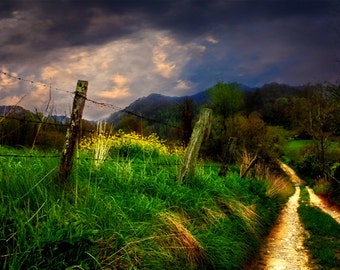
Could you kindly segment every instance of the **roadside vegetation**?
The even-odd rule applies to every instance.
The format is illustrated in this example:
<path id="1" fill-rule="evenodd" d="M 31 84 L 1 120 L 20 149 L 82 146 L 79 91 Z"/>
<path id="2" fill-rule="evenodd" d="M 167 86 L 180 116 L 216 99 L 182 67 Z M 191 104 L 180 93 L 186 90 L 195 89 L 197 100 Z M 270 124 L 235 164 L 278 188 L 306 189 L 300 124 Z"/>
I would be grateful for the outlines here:
<path id="1" fill-rule="evenodd" d="M 340 264 L 340 260 L 339 256 L 340 252 L 340 241 L 339 237 L 340 233 L 340 225 L 330 216 L 317 207 L 310 205 L 310 201 L 309 194 L 306 188 L 302 185 L 301 189 L 298 212 L 306 230 L 308 231 L 308 236 L 306 237 L 305 244 L 310 251 L 313 262 L 319 265 L 321 269 L 336 269 Z"/>
<path id="2" fill-rule="evenodd" d="M 39 113 L 22 112 L 14 114 L 15 106 L 2 115 L 0 122 L 1 139 L 0 154 L 0 267 L 4 269 L 184 269 L 241 269 L 254 257 L 283 205 L 294 191 L 294 187 L 281 174 L 277 159 L 281 159 L 293 166 L 297 171 L 314 189 L 334 202 L 340 203 L 339 128 L 339 114 L 338 86 L 328 85 L 307 85 L 298 89 L 276 84 L 270 84 L 249 92 L 240 91 L 238 84 L 220 82 L 206 91 L 207 101 L 194 102 L 188 99 L 161 112 L 148 108 L 157 116 L 143 114 L 143 119 L 134 113 L 124 116 L 117 124 L 106 125 L 94 123 L 82 120 L 81 134 L 70 180 L 65 186 L 57 183 L 60 155 L 66 129 L 67 118 L 44 117 Z M 175 181 L 182 165 L 186 146 L 201 107 L 210 107 L 213 111 L 211 134 L 200 150 L 199 162 L 192 177 L 186 177 L 183 183 Z M 117 126 L 125 127 L 118 131 Z"/>
<path id="3" fill-rule="evenodd" d="M 0 148 L 2 154 L 9 153 L 11 157 L 0 157 L 0 196 L 1 200 L 0 221 L 0 259 L 2 269 L 20 269 L 24 268 L 51 269 L 69 268 L 74 269 L 212 269 L 240 269 L 256 254 L 263 238 L 268 232 L 284 202 L 292 192 L 292 186 L 282 178 L 273 176 L 266 179 L 256 177 L 240 178 L 237 168 L 231 169 L 226 177 L 218 177 L 218 166 L 213 163 L 202 163 L 197 167 L 195 177 L 187 179 L 182 185 L 175 181 L 182 160 L 181 149 L 176 150 L 168 148 L 154 136 L 151 142 L 135 134 L 122 134 L 113 137 L 105 136 L 93 138 L 90 145 L 86 139 L 77 153 L 70 185 L 62 189 L 54 183 L 58 168 L 59 160 L 53 152 L 49 153 L 23 149 L 19 150 L 5 147 Z M 111 146 L 102 162 L 95 164 L 97 144 L 106 143 Z"/>
<path id="4" fill-rule="evenodd" d="M 315 193 L 326 198 L 332 203 L 340 205 L 340 165 L 339 161 L 340 153 L 340 143 L 336 141 L 331 141 L 327 143 L 327 150 L 325 153 L 325 161 L 327 168 L 326 172 L 323 172 L 322 165 L 317 155 L 318 152 L 316 143 L 312 140 L 290 140 L 285 146 L 283 159 L 293 167 L 294 167 L 296 171 L 313 189 Z"/>

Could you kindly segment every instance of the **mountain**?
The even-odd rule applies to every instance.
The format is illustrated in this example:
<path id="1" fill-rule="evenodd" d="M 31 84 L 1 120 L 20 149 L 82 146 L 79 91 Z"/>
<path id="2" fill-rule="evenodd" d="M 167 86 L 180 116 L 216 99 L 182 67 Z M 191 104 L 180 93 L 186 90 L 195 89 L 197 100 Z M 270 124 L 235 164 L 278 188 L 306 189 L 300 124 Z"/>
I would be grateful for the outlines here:
<path id="1" fill-rule="evenodd" d="M 177 104 L 181 104 L 184 100 L 189 99 L 193 101 L 198 105 L 200 105 L 210 101 L 205 90 L 196 94 L 190 96 L 172 97 L 154 93 L 150 94 L 149 96 L 140 98 L 131 103 L 131 104 L 122 110 L 112 114 L 107 118 L 107 122 L 115 124 L 118 123 L 121 118 L 129 114 L 138 116 L 149 117 L 153 118 L 159 112 L 164 111 Z M 256 88 L 253 88 L 246 85 L 237 83 L 240 89 L 246 92 L 252 92 L 256 90 Z"/>
<path id="2" fill-rule="evenodd" d="M 0 105 L 0 115 L 4 116 L 5 115 L 12 115 L 12 114 L 16 115 L 20 115 L 28 113 L 30 113 L 30 111 L 23 108 L 24 107 L 14 105 L 10 105 L 6 106 L 2 105 L 1 107 Z"/>
<path id="3" fill-rule="evenodd" d="M 146 97 L 139 98 L 133 102 L 128 106 L 122 110 L 112 114 L 108 117 L 107 122 L 115 124 L 124 116 L 129 115 L 127 114 L 147 117 L 151 117 L 158 113 L 157 112 L 166 110 L 173 106 L 182 102 L 187 99 L 193 100 L 196 104 L 201 104 L 208 101 L 208 98 L 205 91 L 197 93 L 191 96 L 173 97 L 163 95 L 154 93 L 151 94 Z"/>

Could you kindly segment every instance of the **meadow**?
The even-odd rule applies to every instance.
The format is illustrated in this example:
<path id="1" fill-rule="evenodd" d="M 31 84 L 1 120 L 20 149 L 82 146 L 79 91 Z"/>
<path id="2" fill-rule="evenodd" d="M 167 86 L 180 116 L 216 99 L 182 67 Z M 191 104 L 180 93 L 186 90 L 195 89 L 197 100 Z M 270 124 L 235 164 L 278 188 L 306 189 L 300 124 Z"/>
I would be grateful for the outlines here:
<path id="1" fill-rule="evenodd" d="M 5 269 L 242 269 L 257 253 L 264 237 L 268 232 L 283 205 L 294 190 L 291 184 L 279 176 L 240 178 L 238 166 L 231 167 L 226 177 L 218 177 L 219 165 L 202 160 L 197 164 L 194 177 L 186 178 L 183 183 L 177 183 L 176 178 L 183 161 L 184 148 L 167 145 L 154 135 L 145 138 L 137 134 L 118 133 L 113 136 L 102 134 L 82 140 L 77 151 L 70 181 L 67 185 L 61 185 L 57 179 L 60 153 L 0 147 L 0 268 Z"/>

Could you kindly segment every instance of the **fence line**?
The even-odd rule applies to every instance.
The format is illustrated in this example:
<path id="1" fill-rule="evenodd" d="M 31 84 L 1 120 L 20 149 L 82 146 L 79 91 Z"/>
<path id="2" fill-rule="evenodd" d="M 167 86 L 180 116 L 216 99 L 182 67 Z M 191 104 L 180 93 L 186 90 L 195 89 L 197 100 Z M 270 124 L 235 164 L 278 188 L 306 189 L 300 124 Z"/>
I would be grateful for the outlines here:
<path id="1" fill-rule="evenodd" d="M 137 166 L 140 165 L 156 165 L 162 167 L 173 167 L 180 166 L 184 165 L 181 162 L 177 163 L 171 163 L 173 164 L 162 162 L 136 162 L 132 160 L 116 160 L 112 158 L 103 160 L 96 158 L 79 157 L 75 157 L 75 160 L 82 161 L 82 160 L 87 161 L 98 161 L 100 160 L 106 163 L 127 164 L 132 164 Z M 46 155 L 26 155 L 6 154 L 0 154 L 0 157 L 4 157 L 23 158 L 31 159 L 35 158 L 39 159 L 52 158 L 61 158 L 61 155 L 56 155 L 52 156 Z M 220 168 L 220 165 L 216 164 L 211 165 L 213 164 L 208 165 L 208 164 L 203 163 L 198 165 L 200 166 L 198 167 L 211 168 Z"/>
<path id="2" fill-rule="evenodd" d="M 51 86 L 51 83 L 38 82 L 33 80 L 28 79 L 21 77 L 12 75 L 7 72 L 0 70 L 0 73 L 10 78 L 12 78 L 21 81 L 30 83 L 35 85 L 39 85 L 48 88 L 46 87 L 51 87 L 51 89 L 56 91 L 60 91 L 72 94 L 76 93 L 73 91 L 66 90 L 55 87 L 53 89 Z"/>
<path id="3" fill-rule="evenodd" d="M 163 121 L 147 117 L 144 116 L 140 114 L 124 108 L 122 108 L 116 105 L 103 102 L 92 99 L 86 97 L 86 101 L 88 101 L 92 103 L 100 106 L 109 108 L 115 111 L 119 111 L 124 112 L 126 113 L 148 121 L 164 125 L 169 127 L 176 128 L 180 129 L 180 126 L 178 126 L 172 125 Z M 0 70 L 0 73 L 8 77 L 33 84 L 38 85 L 40 85 L 46 87 L 50 87 L 51 91 L 52 90 L 60 91 L 68 93 L 75 95 L 75 91 L 70 91 L 61 89 L 56 87 L 52 88 L 51 83 L 47 83 L 39 82 L 21 77 L 12 75 L 7 72 Z"/>
<path id="4" fill-rule="evenodd" d="M 50 117 L 36 117 L 39 119 L 34 119 L 37 115 L 30 111 L 29 114 L 33 119 L 27 119 L 26 117 L 16 116 L 15 113 L 10 111 L 9 113 L 5 113 L 0 117 L 1 121 L 6 119 L 11 120 L 19 121 L 20 125 L 13 130 L 8 133 L 9 134 L 4 134 L 2 138 L 4 138 L 15 132 L 19 129 L 23 127 L 24 123 L 29 123 L 49 125 L 68 127 L 68 123 L 65 124 L 56 122 L 56 120 Z M 172 125 L 163 121 L 156 119 L 144 116 L 139 113 L 134 112 L 130 110 L 122 108 L 116 105 L 98 101 L 90 98 L 84 97 L 86 101 L 96 105 L 109 108 L 115 111 L 120 111 L 137 117 L 138 118 L 151 122 L 156 123 L 173 128 L 179 129 L 181 126 Z M 74 95 L 77 93 L 74 91 L 70 91 L 51 86 L 51 83 L 45 83 L 27 79 L 17 75 L 13 75 L 14 73 L 5 72 L 0 70 L 0 74 L 1 74 L 13 79 L 24 82 L 49 88 L 51 94 L 51 90 L 61 91 Z M 177 163 L 173 164 L 164 162 L 136 162 L 132 160 L 115 160 L 110 157 L 109 158 L 101 161 L 107 162 L 122 163 L 128 163 L 136 165 L 136 166 L 145 164 L 152 165 L 168 167 L 176 166 L 180 166 L 182 163 Z M 61 158 L 61 154 L 59 155 L 43 155 L 25 154 L 21 155 L 17 154 L 0 154 L 0 157 L 13 158 L 26 158 L 30 159 L 35 158 L 41 159 L 50 158 Z M 80 160 L 95 161 L 100 159 L 92 158 L 80 157 L 76 157 L 75 160 Z M 82 131 L 95 132 L 95 128 L 90 130 L 84 130 Z M 129 138 L 132 140 L 141 140 L 138 138 Z M 13 105 L 14 108 L 19 105 Z M 71 121 L 67 118 L 67 122 Z"/>

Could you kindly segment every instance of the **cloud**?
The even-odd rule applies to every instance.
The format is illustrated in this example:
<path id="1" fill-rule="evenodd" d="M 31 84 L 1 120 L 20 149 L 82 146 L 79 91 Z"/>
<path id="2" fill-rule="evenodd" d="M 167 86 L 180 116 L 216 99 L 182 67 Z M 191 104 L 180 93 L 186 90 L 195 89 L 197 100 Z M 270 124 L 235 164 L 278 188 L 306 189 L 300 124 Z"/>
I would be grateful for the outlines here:
<path id="1" fill-rule="evenodd" d="M 84 1 L 81 5 L 76 1 L 42 1 L 36 1 L 33 6 L 31 1 L 0 1 L 0 55 L 2 70 L 38 82 L 43 82 L 46 86 L 17 80 L 6 76 L 0 76 L 0 97 L 9 102 L 25 95 L 21 103 L 27 108 L 44 107 L 49 98 L 50 84 L 52 93 L 53 105 L 57 111 L 69 111 L 72 104 L 72 94 L 79 79 L 89 81 L 88 98 L 124 107 L 136 99 L 154 92 L 168 95 L 191 94 L 204 90 L 218 80 L 235 81 L 252 86 L 257 86 L 281 79 L 284 83 L 301 84 L 315 80 L 324 81 L 338 77 L 340 64 L 335 61 L 339 50 L 333 23 L 335 6 L 340 6 L 333 1 L 285 1 L 226 1 L 222 0 L 182 1 L 124 1 L 114 0 Z M 109 109 L 86 102 L 85 117 L 93 119 L 111 113 Z"/>
<path id="2" fill-rule="evenodd" d="M 100 97 L 110 99 L 122 99 L 131 96 L 131 94 L 129 91 L 129 82 L 128 78 L 118 74 L 114 74 L 112 80 L 115 86 L 111 89 L 113 90 L 106 91 L 102 91 L 97 95 Z"/>
<path id="3" fill-rule="evenodd" d="M 175 85 L 175 90 L 179 90 L 181 91 L 185 90 L 189 90 L 193 88 L 193 83 L 189 81 L 179 80 L 178 79 L 176 86 Z"/>
<path id="4" fill-rule="evenodd" d="M 52 90 L 53 103 L 57 111 L 68 111 L 72 103 L 72 93 L 75 88 L 77 80 L 85 80 L 89 81 L 88 97 L 99 102 L 106 102 L 121 107 L 126 106 L 137 98 L 153 93 L 161 93 L 169 95 L 177 95 L 172 90 L 180 90 L 184 94 L 196 87 L 185 75 L 187 65 L 193 60 L 203 56 L 206 48 L 195 41 L 187 43 L 182 42 L 173 37 L 167 32 L 149 29 L 135 33 L 119 40 L 115 40 L 102 45 L 78 46 L 56 49 L 40 56 L 39 61 L 33 64 L 23 62 L 21 66 L 21 76 L 30 78 L 36 82 L 42 82 L 45 86 L 38 84 L 31 85 L 23 82 L 19 85 L 12 85 L 18 89 L 14 92 L 6 91 L 8 97 L 21 92 L 27 93 L 24 104 L 28 109 L 37 107 L 44 108 L 48 102 L 50 85 Z M 86 117 L 90 118 L 103 116 L 108 114 L 108 110 L 99 107 L 86 110 Z M 8 78 L 1 83 L 9 87 L 9 82 Z M 15 65 L 9 65 L 7 70 L 11 70 Z M 14 84 L 17 80 L 9 80 Z"/>
<path id="5" fill-rule="evenodd" d="M 158 45 L 153 48 L 153 55 L 152 60 L 156 67 L 157 72 L 164 77 L 167 78 L 174 76 L 176 65 L 175 63 L 170 61 L 168 53 L 172 53 L 168 51 L 170 51 L 174 46 L 174 40 L 168 37 L 162 37 L 158 37 Z"/>
<path id="6" fill-rule="evenodd" d="M 1 69 L 2 73 L 0 73 L 0 92 L 1 94 L 6 93 L 11 93 L 13 89 L 17 88 L 19 84 L 19 81 L 12 77 L 18 77 L 17 73 L 11 72 L 4 66 L 2 66 Z M 11 76 L 9 76 L 5 75 L 7 74 Z"/>
<path id="7" fill-rule="evenodd" d="M 215 37 L 211 35 L 207 35 L 205 38 L 205 40 L 213 44 L 215 44 L 219 43 L 219 40 L 215 38 Z"/>

